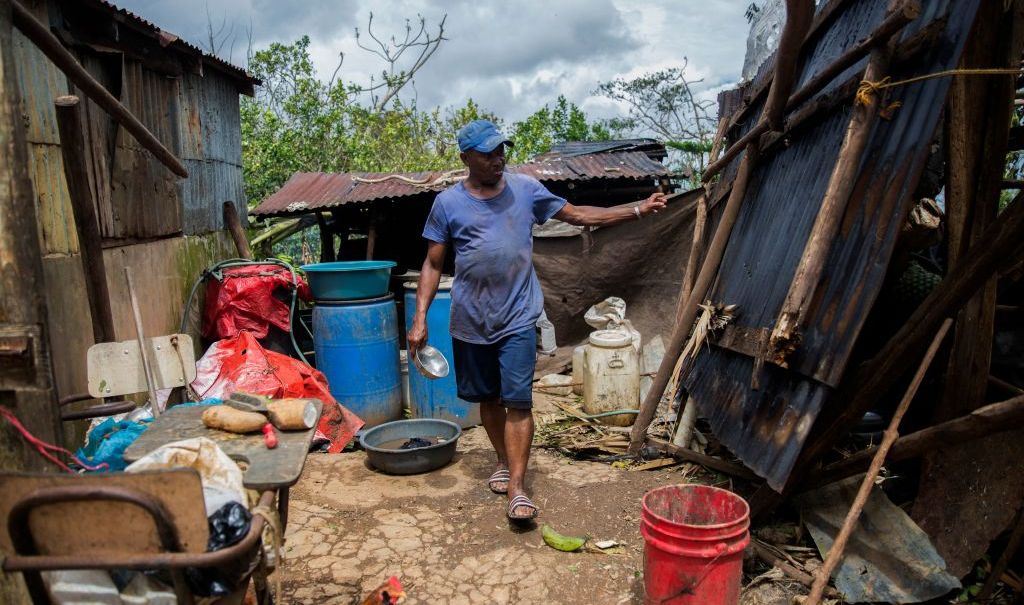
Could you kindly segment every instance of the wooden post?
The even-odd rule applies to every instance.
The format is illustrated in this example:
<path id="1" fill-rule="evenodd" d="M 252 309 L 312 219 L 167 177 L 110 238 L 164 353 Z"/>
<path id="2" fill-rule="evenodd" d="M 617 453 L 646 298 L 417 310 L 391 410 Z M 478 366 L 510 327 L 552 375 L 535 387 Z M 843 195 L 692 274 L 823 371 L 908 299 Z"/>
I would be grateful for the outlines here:
<path id="1" fill-rule="evenodd" d="M 680 323 L 685 306 L 693 289 L 698 268 L 698 262 L 705 247 L 707 225 L 709 185 L 704 185 L 704 191 L 696 200 L 696 213 L 691 247 L 687 261 L 681 292 L 677 304 L 675 319 L 676 324 Z M 697 414 L 696 403 L 686 396 L 682 404 L 672 441 L 675 446 L 688 449 L 692 440 Z M 717 157 L 723 143 L 728 122 L 726 118 L 721 117 L 708 159 L 713 162 Z M 677 380 L 681 369 L 678 361 L 673 369 L 668 386 L 668 391 L 673 397 L 678 388 Z"/>
<path id="2" fill-rule="evenodd" d="M 78 238 L 80 256 L 85 277 L 87 295 L 92 323 L 94 342 L 111 342 L 115 340 L 115 334 L 100 231 L 87 168 L 87 153 L 84 134 L 80 101 L 76 95 L 60 96 L 55 101 L 57 123 L 64 170 Z"/>
<path id="3" fill-rule="evenodd" d="M 1024 396 L 1018 396 L 1008 400 L 983 406 L 962 417 L 935 425 L 901 437 L 893 445 L 888 455 L 888 460 L 895 461 L 915 458 L 931 451 L 985 437 L 999 432 L 1012 430 L 1024 425 Z M 826 466 L 820 474 L 808 482 L 809 486 L 824 485 L 863 472 L 868 466 L 875 452 L 874 448 L 859 451 L 842 460 Z"/>
<path id="4" fill-rule="evenodd" d="M 718 271 L 729 237 L 737 219 L 750 178 L 759 156 L 759 149 L 755 140 L 746 149 L 721 219 L 684 310 L 676 325 L 662 362 L 632 428 L 629 449 L 631 455 L 639 452 L 645 439 L 647 430 L 655 414 L 674 367 L 693 326 L 700 304 L 705 298 Z M 780 39 L 779 59 L 776 63 L 776 77 L 772 85 L 773 89 L 791 84 L 795 78 L 796 62 L 799 49 L 813 16 L 814 0 L 787 0 L 787 20 Z M 788 98 L 790 90 L 786 89 L 769 96 L 777 102 L 767 105 L 760 121 L 764 122 L 775 116 L 784 109 L 777 100 Z"/>
<path id="5" fill-rule="evenodd" d="M 236 208 L 232 201 L 225 201 L 223 204 L 223 215 L 224 225 L 228 230 L 232 237 L 240 258 L 251 260 L 253 256 L 247 237 Z"/>
<path id="6" fill-rule="evenodd" d="M 367 237 L 366 260 L 373 260 L 375 247 L 377 238 L 377 230 L 379 214 L 375 203 L 371 208 L 370 213 Z"/>
<path id="7" fill-rule="evenodd" d="M 855 102 L 852 114 L 820 208 L 797 267 L 786 298 L 781 308 L 762 359 L 787 368 L 787 359 L 799 346 L 798 328 L 818 287 L 831 247 L 843 218 L 859 172 L 862 158 L 878 115 L 880 99 L 874 105 L 860 105 Z M 887 70 L 892 50 L 892 42 L 872 53 L 863 78 L 870 81 L 880 80 Z"/>
<path id="8" fill-rule="evenodd" d="M 92 76 L 46 27 L 35 18 L 18 0 L 11 0 L 13 24 L 48 57 L 69 79 L 118 123 L 131 133 L 141 145 L 152 153 L 162 163 L 175 174 L 183 178 L 188 178 L 188 171 L 178 158 L 169 150 L 122 104 L 100 83 Z"/>
<path id="9" fill-rule="evenodd" d="M 794 468 L 812 469 L 843 432 L 873 404 L 883 397 L 909 367 L 912 354 L 920 349 L 942 321 L 956 312 L 988 279 L 1002 268 L 1014 265 L 1024 254 L 1024 194 L 1019 194 L 1010 206 L 1003 211 L 997 221 L 984 231 L 981 240 L 988 244 L 972 248 L 953 271 L 934 289 L 896 333 L 873 358 L 858 370 L 849 372 L 839 390 L 846 395 L 833 405 L 842 412 L 815 431 L 816 438 L 805 446 Z"/>
<path id="10" fill-rule="evenodd" d="M 320 235 L 321 252 L 320 257 L 320 262 L 332 262 L 336 260 L 334 245 L 334 233 L 328 225 L 323 212 L 317 212 L 316 214 Z"/>
<path id="11" fill-rule="evenodd" d="M 955 268 L 971 248 L 988 244 L 982 237 L 984 230 L 996 219 L 1012 114 L 1011 102 L 1015 89 L 1015 76 L 1007 75 L 980 79 L 956 78 L 951 82 L 947 110 L 948 160 L 946 192 L 948 270 Z M 933 412 L 933 421 L 944 421 L 970 411 L 983 404 L 990 367 L 995 318 L 997 276 L 992 275 L 958 313 L 942 398 Z M 1021 33 L 1013 34 L 1014 12 L 1005 13 L 1001 3 L 981 3 L 972 33 L 961 60 L 960 68 L 1009 67 L 1019 63 L 1021 51 Z"/>
<path id="12" fill-rule="evenodd" d="M 875 454 L 870 467 L 862 482 L 859 490 L 839 532 L 821 567 L 817 570 L 815 580 L 808 597 L 803 605 L 818 605 L 822 597 L 832 571 L 836 568 L 874 485 L 874 481 L 880 471 L 889 450 L 898 436 L 898 427 L 916 393 L 942 342 L 953 323 L 951 319 L 946 319 L 933 339 L 894 415 Z"/>

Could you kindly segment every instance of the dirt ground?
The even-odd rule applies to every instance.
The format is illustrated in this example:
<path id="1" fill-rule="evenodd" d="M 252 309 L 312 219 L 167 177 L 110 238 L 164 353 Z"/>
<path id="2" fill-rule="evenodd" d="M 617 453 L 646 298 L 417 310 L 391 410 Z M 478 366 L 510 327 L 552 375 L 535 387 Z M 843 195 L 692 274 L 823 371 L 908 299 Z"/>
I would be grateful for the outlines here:
<path id="1" fill-rule="evenodd" d="M 685 480 L 678 467 L 656 471 L 629 471 L 598 463 L 571 461 L 557 454 L 535 448 L 530 460 L 528 489 L 541 510 L 538 526 L 521 531 L 505 520 L 505 497 L 491 493 L 485 484 L 495 460 L 482 427 L 464 431 L 453 463 L 428 474 L 400 477 L 384 475 L 368 467 L 364 452 L 309 456 L 301 481 L 293 488 L 281 575 L 283 603 L 322 604 L 355 603 L 391 575 L 397 575 L 406 589 L 408 604 L 547 603 L 642 603 L 642 539 L 639 532 L 640 498 L 650 488 Z M 540 525 L 546 523 L 563 533 L 622 543 L 622 554 L 556 552 L 542 542 Z M 761 604 L 789 602 L 789 594 L 763 600 L 750 593 L 743 601 Z"/>

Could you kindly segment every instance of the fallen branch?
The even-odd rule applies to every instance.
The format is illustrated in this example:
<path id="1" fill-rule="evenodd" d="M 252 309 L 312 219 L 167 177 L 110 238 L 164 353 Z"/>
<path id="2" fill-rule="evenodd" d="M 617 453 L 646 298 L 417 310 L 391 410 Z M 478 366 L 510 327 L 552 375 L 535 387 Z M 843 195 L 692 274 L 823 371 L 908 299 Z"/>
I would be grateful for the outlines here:
<path id="1" fill-rule="evenodd" d="M 765 545 L 755 538 L 752 543 L 755 553 L 762 561 L 777 568 L 787 576 L 810 588 L 813 583 L 813 576 L 795 567 L 782 558 L 776 555 Z M 839 593 L 831 587 L 827 589 L 825 594 L 830 598 L 840 598 Z"/>

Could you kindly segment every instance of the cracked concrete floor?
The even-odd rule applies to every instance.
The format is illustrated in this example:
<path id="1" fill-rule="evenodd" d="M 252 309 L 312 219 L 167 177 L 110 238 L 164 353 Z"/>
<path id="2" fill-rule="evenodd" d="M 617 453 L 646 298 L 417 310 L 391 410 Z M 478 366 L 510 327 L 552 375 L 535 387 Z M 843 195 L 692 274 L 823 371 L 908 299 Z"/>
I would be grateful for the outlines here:
<path id="1" fill-rule="evenodd" d="M 544 450 L 533 449 L 528 478 L 530 492 L 542 511 L 536 527 L 516 531 L 504 518 L 505 497 L 490 493 L 485 482 L 496 460 L 482 428 L 464 431 L 454 462 L 428 474 L 398 477 L 381 474 L 368 467 L 364 452 L 309 456 L 300 482 L 293 488 L 281 576 L 283 603 L 318 604 L 355 603 L 393 574 L 401 579 L 408 595 L 406 603 L 638 603 L 642 601 L 642 539 L 639 532 L 640 499 L 645 492 L 656 486 L 680 482 L 679 471 L 627 471 L 596 463 L 573 462 Z M 566 534 L 616 540 L 624 545 L 623 554 L 561 553 L 544 545 L 539 530 L 543 522 Z"/>

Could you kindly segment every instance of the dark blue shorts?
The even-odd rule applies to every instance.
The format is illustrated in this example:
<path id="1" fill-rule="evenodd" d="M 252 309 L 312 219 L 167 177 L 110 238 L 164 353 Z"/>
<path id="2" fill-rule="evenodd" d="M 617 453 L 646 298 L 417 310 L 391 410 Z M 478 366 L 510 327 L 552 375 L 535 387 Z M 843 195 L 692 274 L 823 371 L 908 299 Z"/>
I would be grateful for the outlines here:
<path id="1" fill-rule="evenodd" d="M 486 402 L 500 400 L 503 407 L 517 409 L 532 409 L 532 386 L 536 356 L 536 332 L 533 326 L 523 331 L 509 335 L 492 344 L 473 344 L 453 338 L 454 364 L 459 398 L 471 402 Z"/>

